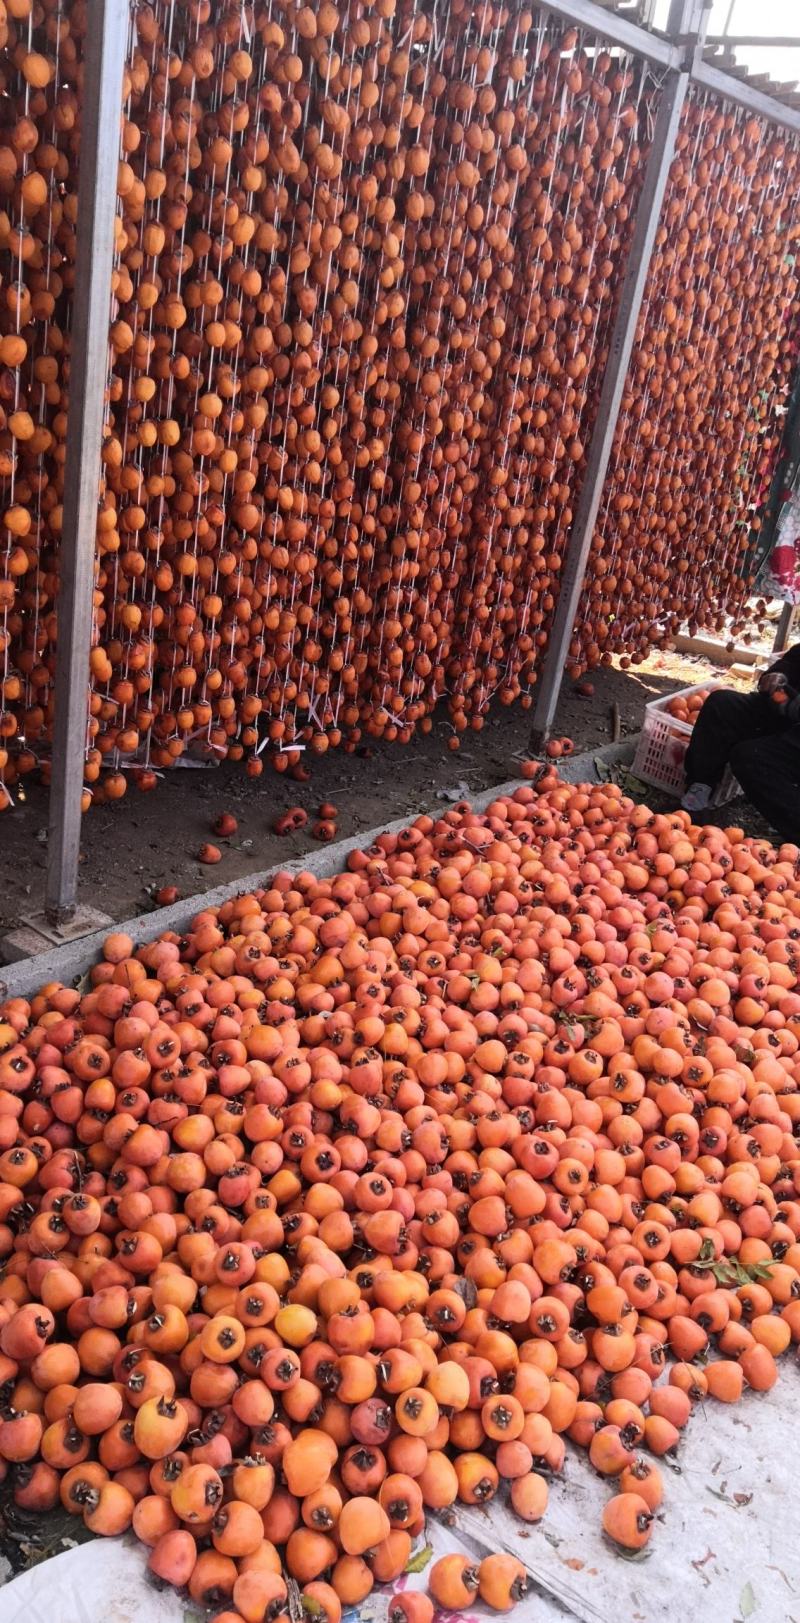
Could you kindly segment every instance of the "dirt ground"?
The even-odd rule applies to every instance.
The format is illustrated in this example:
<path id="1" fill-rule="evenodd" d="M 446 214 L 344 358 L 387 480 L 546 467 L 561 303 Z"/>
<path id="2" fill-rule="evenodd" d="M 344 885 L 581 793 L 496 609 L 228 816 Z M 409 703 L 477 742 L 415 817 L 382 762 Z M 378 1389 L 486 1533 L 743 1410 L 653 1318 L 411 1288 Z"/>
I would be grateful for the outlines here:
<path id="1" fill-rule="evenodd" d="M 260 779 L 248 778 L 239 763 L 206 770 L 176 769 L 164 776 L 156 791 L 142 795 L 132 786 L 123 801 L 93 809 L 84 819 L 80 898 L 120 921 L 153 907 L 156 890 L 173 883 L 184 897 L 294 858 L 314 844 L 307 829 L 283 839 L 271 832 L 273 818 L 296 803 L 313 815 L 322 800 L 334 801 L 339 810 L 337 830 L 341 838 L 429 808 L 450 788 L 468 796 L 519 775 L 519 761 L 527 755 L 532 712 L 498 705 L 492 709 L 481 732 L 465 734 L 458 753 L 446 748 L 451 731 L 445 714 L 436 717 L 432 732 L 406 746 L 376 744 L 351 756 L 339 750 L 314 760 L 311 780 L 302 785 L 267 769 Z M 612 706 L 618 705 L 622 738 L 640 730 L 645 704 L 653 698 L 720 673 L 708 661 L 676 654 L 658 654 L 632 672 L 610 667 L 592 676 L 594 695 L 582 698 L 570 683 L 565 684 L 554 732 L 574 738 L 576 752 L 608 744 L 612 737 Z M 0 819 L 0 935 L 42 907 L 47 853 L 47 794 L 38 784 L 28 782 L 25 799 Z M 216 866 L 201 865 L 196 856 L 218 813 L 231 810 L 238 820 L 238 833 L 222 844 L 223 858 Z M 748 832 L 765 833 L 765 825 L 740 802 L 733 802 L 715 820 L 746 825 Z M 659 809 L 668 802 L 660 795 L 652 801 Z"/>

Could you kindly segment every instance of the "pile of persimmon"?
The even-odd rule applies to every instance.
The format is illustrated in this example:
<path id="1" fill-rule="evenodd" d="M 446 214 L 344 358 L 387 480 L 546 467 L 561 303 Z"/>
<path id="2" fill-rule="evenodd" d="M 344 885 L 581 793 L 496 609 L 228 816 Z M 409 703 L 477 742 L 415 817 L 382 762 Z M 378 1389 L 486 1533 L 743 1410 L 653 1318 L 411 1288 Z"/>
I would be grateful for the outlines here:
<path id="1" fill-rule="evenodd" d="M 480 728 L 491 698 L 529 705 L 555 604 L 658 95 L 640 63 L 601 48 L 551 14 L 485 0 L 449 0 L 433 17 L 413 0 L 297 5 L 294 0 L 158 0 L 135 7 L 124 86 L 106 424 L 99 505 L 84 805 L 118 802 L 131 784 L 145 792 L 190 747 L 291 773 L 309 755 L 371 735 L 407 742 L 446 694 L 455 749 L 466 728 Z M 764 479 L 788 382 L 792 211 L 798 185 L 798 151 L 755 118 L 694 102 L 686 108 L 602 519 L 590 553 L 586 603 L 569 657 L 572 672 L 622 651 L 639 654 L 685 618 L 702 624 L 741 602 L 753 467 Z M 31 770 L 48 777 L 52 733 L 86 10 L 51 0 L 13 0 L 0 19 L 4 104 L 0 149 L 0 244 L 6 271 L 0 311 L 0 805 Z"/>
<path id="2" fill-rule="evenodd" d="M 702 708 L 712 689 L 708 688 L 702 688 L 695 691 L 678 693 L 670 698 L 665 707 L 666 712 L 673 718 L 693 727 Z"/>
<path id="3" fill-rule="evenodd" d="M 290 872 L 141 946 L 112 934 L 84 992 L 54 983 L 0 1008 L 0 1463 L 17 1503 L 29 1509 L 65 1505 L 98 1534 L 132 1529 L 147 1547 L 150 1571 L 236 1623 L 287 1616 L 287 1579 L 298 1582 L 309 1615 L 328 1620 L 403 1573 L 427 1514 L 507 1496 L 522 1520 L 537 1522 L 572 1441 L 612 1488 L 602 1525 L 619 1546 L 644 1545 L 664 1492 L 657 1459 L 676 1450 L 695 1403 L 769 1389 L 779 1355 L 800 1338 L 800 852 L 636 806 L 614 786 L 566 786 L 550 769 L 478 815 L 464 805 L 380 838 L 331 879 Z M 435 1603 L 457 1607 L 477 1592 L 500 1611 L 522 1592 L 525 1570 L 507 1560 L 480 1568 L 447 1560 L 429 1575 Z"/>

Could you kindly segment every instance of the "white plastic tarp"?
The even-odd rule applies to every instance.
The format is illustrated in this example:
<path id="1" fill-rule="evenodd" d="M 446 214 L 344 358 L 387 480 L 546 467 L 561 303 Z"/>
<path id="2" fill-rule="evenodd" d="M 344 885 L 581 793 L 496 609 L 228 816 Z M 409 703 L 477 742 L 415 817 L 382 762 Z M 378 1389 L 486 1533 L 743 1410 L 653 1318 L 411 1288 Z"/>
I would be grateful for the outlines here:
<path id="1" fill-rule="evenodd" d="M 681 1445 L 678 1472 L 664 1464 L 666 1495 L 645 1560 L 631 1562 L 616 1556 L 603 1539 L 599 1517 L 613 1486 L 595 1476 L 584 1456 L 569 1448 L 563 1477 L 552 1484 L 547 1516 L 539 1526 L 527 1528 L 497 1502 L 484 1511 L 458 1507 L 455 1529 L 432 1521 L 427 1535 L 435 1556 L 460 1547 L 479 1554 L 505 1547 L 523 1559 L 536 1585 L 513 1614 L 513 1623 L 563 1623 L 569 1616 L 585 1623 L 674 1623 L 675 1618 L 720 1623 L 800 1623 L 800 1559 L 798 1473 L 800 1458 L 800 1373 L 793 1353 L 781 1361 L 781 1379 L 774 1390 L 731 1407 L 710 1401 L 693 1415 Z M 0 1623 L 189 1623 L 197 1614 L 182 1596 L 154 1589 L 146 1579 L 144 1550 L 132 1539 L 87 1543 L 30 1570 L 0 1590 Z M 376 1593 L 361 1607 L 358 1623 L 385 1623 L 390 1591 Z M 463 1623 L 496 1615 L 475 1604 Z M 403 1580 L 410 1588 L 426 1587 L 426 1571 Z M 440 1623 L 462 1623 L 448 1612 Z"/>

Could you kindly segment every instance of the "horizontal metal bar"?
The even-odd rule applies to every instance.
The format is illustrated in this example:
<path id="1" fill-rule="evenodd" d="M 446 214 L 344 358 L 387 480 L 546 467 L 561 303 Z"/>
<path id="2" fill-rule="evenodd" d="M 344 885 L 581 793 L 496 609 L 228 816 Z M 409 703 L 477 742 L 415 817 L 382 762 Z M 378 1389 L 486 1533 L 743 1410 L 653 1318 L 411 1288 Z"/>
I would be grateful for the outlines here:
<path id="1" fill-rule="evenodd" d="M 629 21 L 623 15 L 607 11 L 592 0 L 538 0 L 538 8 L 599 36 L 603 39 L 647 60 L 667 68 L 678 69 L 684 65 L 684 49 L 681 45 Z M 739 79 L 708 62 L 695 61 L 691 71 L 691 80 L 729 101 L 800 134 L 800 112 L 757 89 L 746 79 Z M 753 39 L 753 43 L 772 43 Z M 800 44 L 800 39 L 786 42 Z M 730 37 L 723 42 L 731 44 Z"/>
<path id="2" fill-rule="evenodd" d="M 598 35 L 603 39 L 647 60 L 665 67 L 679 68 L 682 61 L 682 53 L 679 47 L 663 37 L 627 20 L 623 15 L 605 10 L 590 0 L 537 0 L 538 8 Z"/>
<path id="3" fill-rule="evenodd" d="M 789 36 L 785 35 L 755 35 L 709 34 L 706 38 L 706 45 L 711 46 L 741 47 L 752 46 L 771 48 L 800 48 L 800 35 Z"/>
<path id="4" fill-rule="evenodd" d="M 794 132 L 800 134 L 800 110 L 792 108 L 754 88 L 747 80 L 739 80 L 707 62 L 697 62 L 693 68 L 690 76 L 693 83 L 753 113 Z"/>

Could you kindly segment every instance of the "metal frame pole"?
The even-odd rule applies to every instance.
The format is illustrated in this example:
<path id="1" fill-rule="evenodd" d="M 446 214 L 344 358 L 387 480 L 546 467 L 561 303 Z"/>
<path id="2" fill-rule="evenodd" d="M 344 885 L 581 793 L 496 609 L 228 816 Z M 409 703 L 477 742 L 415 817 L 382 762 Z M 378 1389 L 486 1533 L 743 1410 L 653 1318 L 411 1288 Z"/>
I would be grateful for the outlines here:
<path id="1" fill-rule="evenodd" d="M 656 33 L 632 22 L 623 15 L 605 9 L 593 0 L 537 0 L 540 8 L 599 37 L 603 41 L 620 47 L 644 59 L 676 71 L 685 67 L 681 46 L 685 30 L 673 20 L 680 11 L 680 2 L 673 9 L 665 31 Z M 688 70 L 692 81 L 722 98 L 794 132 L 800 133 L 800 111 L 759 90 L 746 79 L 741 79 L 702 59 L 698 50 Z M 715 36 L 715 43 L 735 44 L 730 38 Z M 787 35 L 784 42 L 800 44 L 800 40 Z M 769 38 L 757 43 L 771 44 Z"/>
<path id="2" fill-rule="evenodd" d="M 771 96 L 760 91 L 745 79 L 738 79 L 707 61 L 698 61 L 691 74 L 692 82 L 725 100 L 796 133 L 800 133 L 800 110 L 781 103 Z"/>
<path id="3" fill-rule="evenodd" d="M 722 33 L 707 35 L 706 42 L 707 47 L 722 46 L 733 48 L 748 47 L 783 48 L 797 48 L 800 44 L 800 38 L 796 35 L 769 35 L 741 34 L 733 35 Z"/>
<path id="4" fill-rule="evenodd" d="M 619 304 L 614 322 L 595 424 L 590 440 L 582 483 L 561 575 L 557 603 L 542 670 L 537 686 L 530 746 L 540 750 L 549 737 L 557 707 L 578 604 L 618 420 L 618 416 L 684 102 L 690 82 L 690 70 L 703 38 L 703 26 L 697 22 L 698 0 L 676 0 L 670 16 L 671 29 L 682 30 L 685 23 L 694 24 L 683 67 L 670 73 L 663 87 L 647 167 L 639 199 L 630 251 L 623 278 Z"/>
<path id="5" fill-rule="evenodd" d="M 600 36 L 604 43 L 611 43 L 661 66 L 679 68 L 682 64 L 681 53 L 668 28 L 666 35 L 653 32 L 631 21 L 622 13 L 603 9 L 592 0 L 537 0 L 538 8 Z"/>
<path id="6" fill-rule="evenodd" d="M 128 0 L 88 0 L 78 199 L 76 263 L 70 354 L 69 396 L 55 684 L 55 709 L 45 909 L 49 922 L 62 925 L 74 915 L 77 895 L 84 757 L 88 714 L 88 694 L 100 463 L 108 371 L 108 351 L 123 78 L 129 22 Z"/>
<path id="7" fill-rule="evenodd" d="M 775 638 L 773 644 L 773 653 L 782 654 L 788 646 L 797 607 L 791 602 L 784 602 L 777 626 Z"/>

